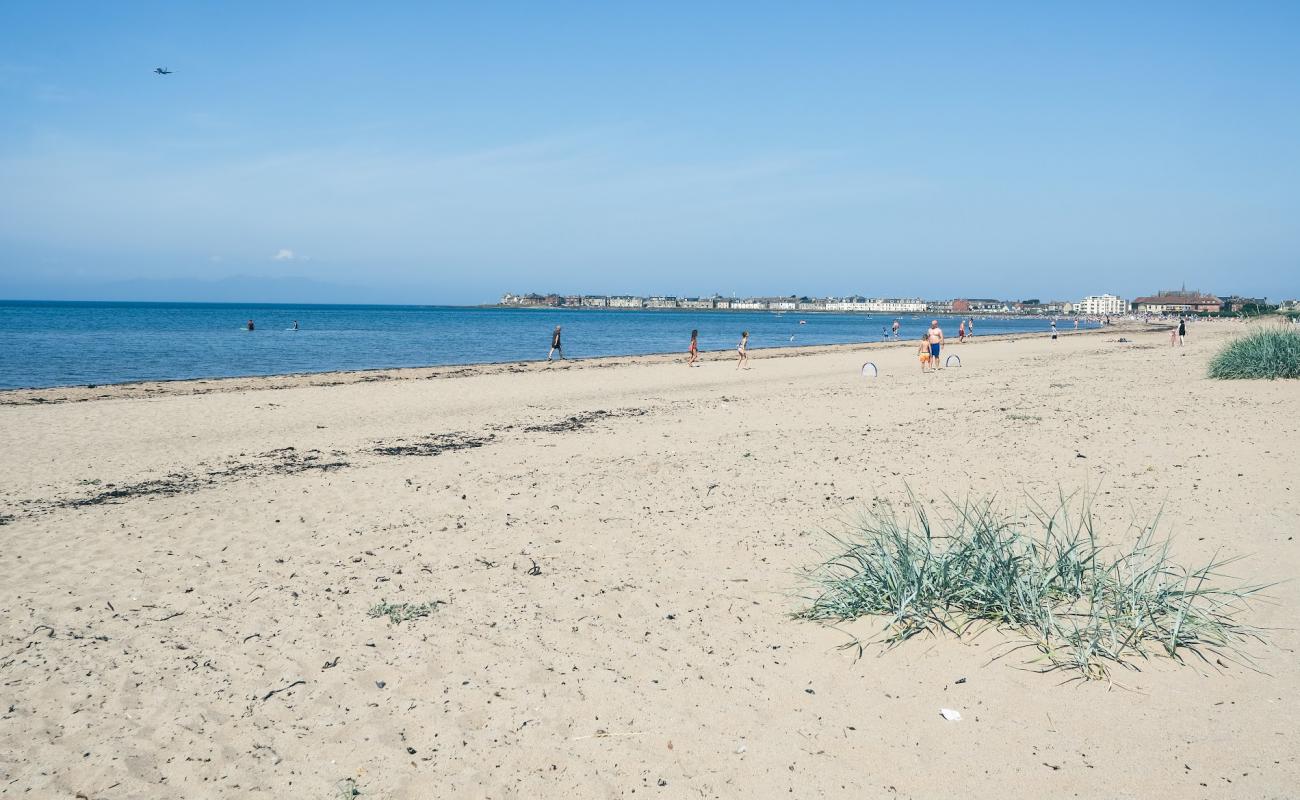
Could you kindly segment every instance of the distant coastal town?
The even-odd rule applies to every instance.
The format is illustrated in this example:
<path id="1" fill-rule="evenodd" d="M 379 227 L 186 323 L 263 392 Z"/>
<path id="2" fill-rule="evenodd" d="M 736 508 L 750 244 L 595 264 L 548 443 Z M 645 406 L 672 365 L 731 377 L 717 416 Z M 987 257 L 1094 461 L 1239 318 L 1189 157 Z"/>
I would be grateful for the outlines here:
<path id="1" fill-rule="evenodd" d="M 963 298 L 932 300 L 917 298 L 871 298 L 856 296 L 815 298 L 799 296 L 729 298 L 718 295 L 703 297 L 608 295 L 517 294 L 505 293 L 498 302 L 499 306 L 637 310 L 672 309 L 825 312 L 857 312 L 886 314 L 1064 315 L 1099 317 L 1137 315 L 1258 313 L 1276 310 L 1293 311 L 1298 307 L 1297 299 L 1270 306 L 1266 298 L 1254 298 L 1231 294 L 1221 296 L 1180 289 L 1162 291 L 1128 301 L 1114 294 L 1089 295 L 1077 301 L 1066 300 Z"/>

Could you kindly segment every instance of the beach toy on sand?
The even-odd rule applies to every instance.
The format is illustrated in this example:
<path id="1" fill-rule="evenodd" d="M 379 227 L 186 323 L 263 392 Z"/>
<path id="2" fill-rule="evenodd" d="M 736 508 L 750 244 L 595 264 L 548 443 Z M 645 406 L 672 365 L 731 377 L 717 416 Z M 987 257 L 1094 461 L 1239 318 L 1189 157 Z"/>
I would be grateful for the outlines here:
<path id="1" fill-rule="evenodd" d="M 955 354 L 949 354 L 945 360 L 945 367 L 953 366 L 952 362 L 955 358 L 957 367 L 961 367 L 961 360 L 959 356 Z"/>
<path id="2" fill-rule="evenodd" d="M 876 366 L 873 362 L 867 362 L 862 365 L 861 371 L 862 377 L 878 377 L 878 370 Z"/>
<path id="3" fill-rule="evenodd" d="M 940 714 L 945 720 L 952 721 L 960 721 L 962 718 L 960 713 L 956 710 L 945 708 L 940 708 Z"/>

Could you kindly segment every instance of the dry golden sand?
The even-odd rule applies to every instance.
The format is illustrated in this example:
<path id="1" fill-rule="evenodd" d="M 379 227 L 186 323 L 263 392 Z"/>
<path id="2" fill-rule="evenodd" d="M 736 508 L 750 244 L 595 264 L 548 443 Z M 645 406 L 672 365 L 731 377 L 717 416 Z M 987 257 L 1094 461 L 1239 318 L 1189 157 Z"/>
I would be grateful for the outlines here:
<path id="1" fill-rule="evenodd" d="M 1151 661 L 1106 683 L 1060 685 L 1063 676 L 1032 673 L 1020 656 L 988 661 L 1000 638 L 916 641 L 856 660 L 843 632 L 795 620 L 799 570 L 817 559 L 824 535 L 879 497 L 903 504 L 908 484 L 921 502 L 995 493 L 1010 503 L 1091 487 L 1108 537 L 1164 508 L 1180 561 L 1243 555 L 1235 571 L 1254 582 L 1292 580 L 1300 560 L 1300 387 L 1293 383 L 1207 381 L 1206 361 L 1237 325 L 1194 325 L 1186 348 L 1171 350 L 1164 332 L 1037 338 L 954 345 L 965 366 L 922 376 L 912 346 L 822 349 L 785 358 L 759 352 L 746 373 L 718 353 L 694 370 L 658 357 L 563 364 L 63 390 L 0 394 L 0 570 L 0 794 L 33 797 L 337 797 L 336 784 L 347 777 L 368 797 L 1297 797 L 1298 583 L 1281 583 L 1247 621 L 1276 629 L 1254 652 L 1264 672 Z M 396 626 L 366 614 L 377 602 L 441 602 L 431 617 Z M 882 368 L 875 381 L 858 375 L 868 356 Z M 941 719 L 940 706 L 962 711 L 960 723 Z"/>

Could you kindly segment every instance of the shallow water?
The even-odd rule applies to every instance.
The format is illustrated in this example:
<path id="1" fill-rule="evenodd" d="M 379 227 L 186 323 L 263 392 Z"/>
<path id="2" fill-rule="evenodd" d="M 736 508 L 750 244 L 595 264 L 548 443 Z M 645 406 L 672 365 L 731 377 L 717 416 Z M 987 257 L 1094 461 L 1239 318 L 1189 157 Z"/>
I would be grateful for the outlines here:
<path id="1" fill-rule="evenodd" d="M 401 306 L 51 302 L 0 301 L 0 389 L 119 382 L 532 360 L 546 358 L 553 326 L 562 325 L 565 356 L 573 358 L 686 351 L 691 329 L 699 329 L 701 350 L 734 350 L 743 329 L 750 332 L 750 348 L 879 341 L 894 316 L 826 313 L 678 310 L 642 311 Z M 978 334 L 1047 331 L 1047 320 L 977 318 Z M 899 316 L 902 339 L 918 339 L 932 317 L 919 315 Z M 946 335 L 956 337 L 957 317 L 941 317 Z M 243 329 L 250 318 L 257 324 L 253 332 Z M 296 319 L 301 330 L 289 330 Z"/>

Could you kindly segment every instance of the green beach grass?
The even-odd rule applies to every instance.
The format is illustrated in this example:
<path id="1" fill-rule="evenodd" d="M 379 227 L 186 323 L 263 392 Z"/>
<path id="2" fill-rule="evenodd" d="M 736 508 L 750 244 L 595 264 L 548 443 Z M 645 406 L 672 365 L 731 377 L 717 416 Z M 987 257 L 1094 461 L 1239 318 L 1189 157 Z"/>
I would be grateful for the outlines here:
<path id="1" fill-rule="evenodd" d="M 431 615 L 443 601 L 434 600 L 423 604 L 404 603 L 394 604 L 383 601 L 370 609 L 367 613 L 370 618 L 388 617 L 390 624 L 399 625 L 403 622 L 411 621 Z"/>
<path id="2" fill-rule="evenodd" d="M 1025 642 L 1010 649 L 1032 648 L 1040 671 L 1068 670 L 1081 679 L 1108 679 L 1114 666 L 1137 670 L 1137 662 L 1163 655 L 1182 663 L 1189 654 L 1212 666 L 1215 658 L 1249 662 L 1241 647 L 1251 640 L 1260 640 L 1259 631 L 1234 619 L 1261 586 L 1220 587 L 1221 569 L 1233 559 L 1216 559 L 1193 570 L 1173 563 L 1168 540 L 1156 540 L 1157 519 L 1147 526 L 1129 528 L 1122 547 L 1099 545 L 1087 499 L 1074 502 L 1063 496 L 1054 512 L 1033 505 L 1028 523 L 1019 522 L 989 501 L 956 505 L 953 519 L 933 522 L 917 501 L 909 515 L 900 518 L 888 504 L 868 514 L 846 534 L 832 537 L 838 554 L 808 570 L 811 603 L 795 617 L 826 622 L 843 622 L 871 615 L 887 622 L 879 640 L 891 647 L 921 634 L 951 633 L 960 638 L 994 627 L 1023 636 Z M 862 648 L 856 639 L 845 646 Z"/>
<path id="3" fill-rule="evenodd" d="M 1211 361 L 1208 373 L 1212 379 L 1300 379 L 1300 331 L 1277 328 L 1265 328 L 1251 333 L 1227 344 Z"/>

